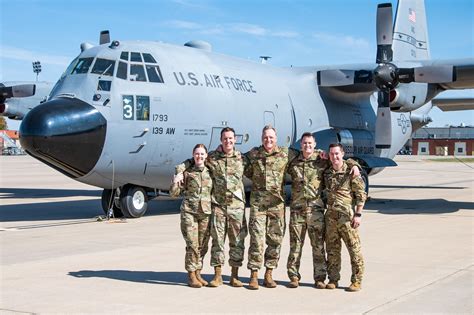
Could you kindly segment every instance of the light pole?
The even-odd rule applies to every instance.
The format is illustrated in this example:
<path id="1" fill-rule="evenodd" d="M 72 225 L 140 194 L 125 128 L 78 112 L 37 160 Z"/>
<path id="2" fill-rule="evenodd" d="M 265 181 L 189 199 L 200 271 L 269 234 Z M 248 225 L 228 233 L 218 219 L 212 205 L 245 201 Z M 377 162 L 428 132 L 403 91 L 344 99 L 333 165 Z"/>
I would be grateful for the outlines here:
<path id="1" fill-rule="evenodd" d="M 32 61 L 33 71 L 35 74 L 36 72 L 36 81 L 38 81 L 38 76 L 42 69 L 41 70 L 41 65 L 40 61 L 34 61 L 33 63 Z"/>

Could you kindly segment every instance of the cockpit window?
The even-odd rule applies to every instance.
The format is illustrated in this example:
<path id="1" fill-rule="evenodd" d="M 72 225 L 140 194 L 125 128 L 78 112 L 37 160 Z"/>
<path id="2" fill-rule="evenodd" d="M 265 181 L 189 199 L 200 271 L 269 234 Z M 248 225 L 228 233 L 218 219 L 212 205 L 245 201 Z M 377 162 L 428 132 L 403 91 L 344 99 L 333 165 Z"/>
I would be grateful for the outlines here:
<path id="1" fill-rule="evenodd" d="M 156 61 L 151 54 L 147 53 L 143 53 L 143 58 L 146 63 L 156 63 Z"/>
<path id="2" fill-rule="evenodd" d="M 98 74 L 102 75 L 113 76 L 114 69 L 115 65 L 115 61 L 106 59 L 97 58 L 97 59 L 91 72 L 91 73 Z"/>
<path id="3" fill-rule="evenodd" d="M 152 54 L 148 53 L 122 51 L 121 53 L 117 71 L 116 76 L 121 79 L 127 80 L 127 78 L 131 81 L 147 82 L 158 83 L 164 83 L 164 81 L 160 68 Z M 130 57 L 130 62 L 128 62 L 128 57 Z"/>
<path id="4" fill-rule="evenodd" d="M 128 61 L 129 53 L 130 52 L 125 52 L 124 50 L 121 54 L 120 59 L 127 61 Z"/>
<path id="5" fill-rule="evenodd" d="M 141 54 L 138 52 L 131 52 L 131 60 L 129 61 L 136 62 L 142 62 Z"/>
<path id="6" fill-rule="evenodd" d="M 71 73 L 74 74 L 80 74 L 87 73 L 94 59 L 93 57 L 88 57 L 90 58 L 80 58 L 76 65 Z"/>
<path id="7" fill-rule="evenodd" d="M 121 61 L 119 61 L 119 63 L 117 73 L 117 77 L 126 80 L 127 78 L 127 63 L 125 63 Z"/>
<path id="8" fill-rule="evenodd" d="M 139 64 L 131 64 L 130 67 L 130 80 L 135 81 L 147 81 L 146 78 L 144 69 L 143 65 Z"/>
<path id="9" fill-rule="evenodd" d="M 158 66 L 148 65 L 146 65 L 146 68 L 148 76 L 150 82 L 154 82 L 163 83 L 161 72 Z"/>

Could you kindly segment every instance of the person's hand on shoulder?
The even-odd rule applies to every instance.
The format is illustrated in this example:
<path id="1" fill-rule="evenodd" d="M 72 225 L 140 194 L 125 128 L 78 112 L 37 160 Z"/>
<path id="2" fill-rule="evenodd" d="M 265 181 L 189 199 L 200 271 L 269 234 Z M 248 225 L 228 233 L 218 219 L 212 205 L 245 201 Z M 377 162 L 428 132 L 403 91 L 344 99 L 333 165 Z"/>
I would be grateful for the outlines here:
<path id="1" fill-rule="evenodd" d="M 184 175 L 183 173 L 179 173 L 175 175 L 174 175 L 173 179 L 173 183 L 176 184 L 180 185 L 180 187 L 183 183 Z"/>

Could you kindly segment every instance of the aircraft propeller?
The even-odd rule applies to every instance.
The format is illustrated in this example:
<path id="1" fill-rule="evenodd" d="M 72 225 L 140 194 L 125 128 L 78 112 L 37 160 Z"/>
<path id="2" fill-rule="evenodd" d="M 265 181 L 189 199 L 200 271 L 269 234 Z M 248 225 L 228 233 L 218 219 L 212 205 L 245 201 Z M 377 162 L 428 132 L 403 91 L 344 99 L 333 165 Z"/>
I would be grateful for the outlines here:
<path id="1" fill-rule="evenodd" d="M 346 86 L 356 84 L 374 84 L 378 90 L 378 106 L 375 133 L 376 138 L 375 143 L 376 148 L 382 149 L 391 147 L 391 133 L 390 92 L 397 87 L 399 83 L 409 83 L 413 82 L 430 83 L 446 83 L 456 81 L 456 76 L 455 67 L 450 65 L 423 66 L 412 68 L 399 68 L 392 62 L 393 54 L 392 48 L 393 34 L 392 3 L 384 3 L 378 5 L 377 10 L 376 30 L 377 38 L 377 50 L 376 59 L 377 67 L 372 70 L 347 70 L 335 69 L 318 71 L 317 76 L 318 85 L 324 87 Z"/>

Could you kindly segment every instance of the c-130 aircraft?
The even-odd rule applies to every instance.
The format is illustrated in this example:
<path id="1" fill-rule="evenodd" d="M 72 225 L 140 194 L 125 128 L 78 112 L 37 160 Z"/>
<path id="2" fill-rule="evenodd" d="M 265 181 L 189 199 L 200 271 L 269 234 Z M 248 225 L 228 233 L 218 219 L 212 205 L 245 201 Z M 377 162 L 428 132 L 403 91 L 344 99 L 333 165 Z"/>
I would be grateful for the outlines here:
<path id="1" fill-rule="evenodd" d="M 236 129 L 236 148 L 244 153 L 261 143 L 261 130 L 264 125 L 271 124 L 278 130 L 278 144 L 299 148 L 299 136 L 308 130 L 314 134 L 319 148 L 326 149 L 331 142 L 343 143 L 347 155 L 357 159 L 370 176 L 395 163 L 392 159 L 409 138 L 412 132 L 430 121 L 431 99 L 444 90 L 474 88 L 474 59 L 430 60 L 424 1 L 399 0 L 394 26 L 392 26 L 392 4 L 379 4 L 377 10 L 377 51 L 375 64 L 279 68 L 212 52 L 210 44 L 200 41 L 191 41 L 182 46 L 143 41 L 111 41 L 108 31 L 102 31 L 98 47 L 83 42 L 79 56 L 75 58 L 53 88 L 47 102 L 34 108 L 25 116 L 20 128 L 20 141 L 27 153 L 75 180 L 103 188 L 102 205 L 105 211 L 113 210 L 116 216 L 139 217 L 145 213 L 149 199 L 168 189 L 175 165 L 189 157 L 195 143 L 203 143 L 213 150 L 220 142 L 220 130 L 228 125 Z"/>

